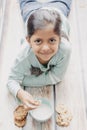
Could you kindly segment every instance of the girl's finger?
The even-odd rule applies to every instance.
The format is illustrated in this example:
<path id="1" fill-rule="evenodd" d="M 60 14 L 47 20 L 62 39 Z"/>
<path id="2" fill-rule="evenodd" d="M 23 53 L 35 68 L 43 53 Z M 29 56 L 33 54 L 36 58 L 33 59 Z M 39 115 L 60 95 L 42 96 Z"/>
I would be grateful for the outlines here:
<path id="1" fill-rule="evenodd" d="M 41 104 L 41 101 L 37 100 L 29 100 L 29 103 L 33 105 L 38 106 Z"/>
<path id="2" fill-rule="evenodd" d="M 26 104 L 24 106 L 26 110 L 30 110 L 35 109 L 38 107 L 36 106 L 26 102 Z"/>

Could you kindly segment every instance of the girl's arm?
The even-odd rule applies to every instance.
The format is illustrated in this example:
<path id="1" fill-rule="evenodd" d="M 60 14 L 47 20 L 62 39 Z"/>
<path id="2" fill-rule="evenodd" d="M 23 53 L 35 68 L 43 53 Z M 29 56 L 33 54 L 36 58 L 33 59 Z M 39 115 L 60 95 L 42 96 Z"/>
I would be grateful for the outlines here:
<path id="1" fill-rule="evenodd" d="M 17 99 L 19 99 L 23 104 L 27 110 L 29 110 L 34 109 L 38 107 L 39 104 L 40 106 L 39 102 L 33 99 L 32 95 L 27 92 L 28 91 L 23 90 L 22 83 L 24 76 L 24 72 L 26 67 L 24 66 L 26 65 L 25 61 L 21 62 L 17 62 L 20 61 L 16 59 L 15 65 L 13 67 L 10 74 L 8 79 L 7 86 L 12 95 Z"/>

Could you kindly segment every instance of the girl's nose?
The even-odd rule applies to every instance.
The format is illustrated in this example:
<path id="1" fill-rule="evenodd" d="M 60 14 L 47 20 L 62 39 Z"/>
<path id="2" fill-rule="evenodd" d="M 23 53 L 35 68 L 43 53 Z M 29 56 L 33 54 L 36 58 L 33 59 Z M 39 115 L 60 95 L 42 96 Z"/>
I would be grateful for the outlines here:
<path id="1" fill-rule="evenodd" d="M 42 48 L 43 51 L 48 51 L 49 50 L 49 46 L 46 44 L 44 44 Z"/>

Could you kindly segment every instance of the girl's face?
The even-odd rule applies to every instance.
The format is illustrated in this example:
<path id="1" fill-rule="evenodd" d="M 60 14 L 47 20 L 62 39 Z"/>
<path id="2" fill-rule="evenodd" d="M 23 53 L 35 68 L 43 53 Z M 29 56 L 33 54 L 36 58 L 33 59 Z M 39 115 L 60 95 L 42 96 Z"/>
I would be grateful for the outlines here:
<path id="1" fill-rule="evenodd" d="M 39 30 L 38 30 L 29 38 L 28 36 L 27 39 L 33 50 L 33 51 L 41 64 L 47 64 L 51 58 L 55 55 L 58 50 L 59 45 L 58 47 L 60 41 L 60 37 L 56 34 L 55 33 L 53 30 L 53 26 L 51 25 L 47 26 L 45 29 Z"/>

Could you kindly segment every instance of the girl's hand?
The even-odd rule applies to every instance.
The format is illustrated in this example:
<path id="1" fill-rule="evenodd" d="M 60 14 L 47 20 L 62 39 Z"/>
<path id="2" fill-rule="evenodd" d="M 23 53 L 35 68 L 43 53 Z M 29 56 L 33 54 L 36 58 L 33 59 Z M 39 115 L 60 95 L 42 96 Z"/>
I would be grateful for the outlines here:
<path id="1" fill-rule="evenodd" d="M 17 96 L 22 102 L 23 103 L 26 110 L 31 110 L 37 108 L 40 104 L 40 102 L 33 99 L 32 95 L 30 94 L 26 91 L 22 89 L 20 89 L 17 94 Z"/>

